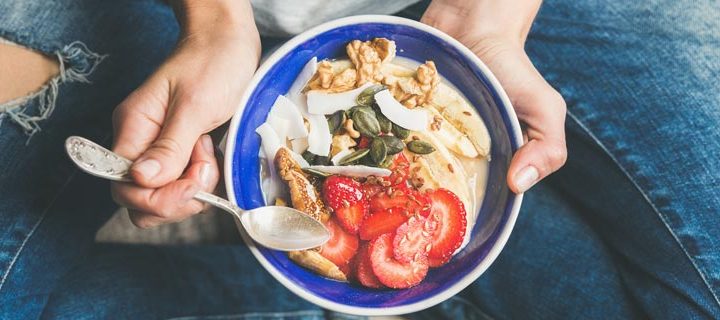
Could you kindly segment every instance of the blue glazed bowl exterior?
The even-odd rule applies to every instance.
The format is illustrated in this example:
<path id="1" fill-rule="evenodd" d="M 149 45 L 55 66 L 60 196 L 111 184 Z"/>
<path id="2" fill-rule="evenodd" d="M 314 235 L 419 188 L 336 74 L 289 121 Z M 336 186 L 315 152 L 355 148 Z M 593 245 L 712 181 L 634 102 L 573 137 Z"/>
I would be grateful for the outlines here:
<path id="1" fill-rule="evenodd" d="M 354 39 L 367 40 L 378 37 L 384 37 L 395 41 L 398 49 L 397 55 L 421 62 L 433 59 L 441 75 L 459 89 L 477 110 L 487 126 L 492 140 L 491 157 L 485 197 L 479 212 L 470 243 L 445 266 L 430 271 L 422 283 L 410 289 L 381 291 L 367 289 L 356 285 L 328 280 L 300 267 L 288 259 L 286 253 L 255 246 L 248 238 L 244 237 L 261 264 L 282 283 L 299 295 L 326 308 L 348 313 L 368 315 L 384 315 L 405 313 L 423 309 L 438 303 L 463 289 L 479 276 L 495 258 L 506 242 L 520 206 L 521 199 L 507 188 L 505 179 L 512 154 L 522 142 L 516 117 L 504 92 L 484 65 L 465 48 L 437 30 L 403 18 L 380 16 L 358 16 L 338 20 L 319 26 L 298 36 L 276 51 L 263 65 L 248 89 L 245 99 L 230 128 L 226 159 L 226 180 L 229 196 L 243 208 L 253 208 L 264 205 L 261 191 L 259 150 L 260 140 L 254 129 L 263 123 L 277 96 L 286 93 L 305 64 L 313 57 L 320 59 L 346 57 L 345 44 Z"/>

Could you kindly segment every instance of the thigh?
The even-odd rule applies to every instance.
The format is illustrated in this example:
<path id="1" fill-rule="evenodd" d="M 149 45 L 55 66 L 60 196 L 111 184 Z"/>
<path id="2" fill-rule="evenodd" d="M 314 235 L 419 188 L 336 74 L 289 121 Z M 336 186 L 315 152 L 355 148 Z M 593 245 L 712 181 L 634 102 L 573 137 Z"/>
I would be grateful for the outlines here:
<path id="1" fill-rule="evenodd" d="M 51 80 L 46 90 L 16 106 L 1 105 L 0 110 L 0 195 L 0 315 L 9 314 L 32 317 L 53 287 L 58 278 L 90 248 L 96 230 L 109 216 L 113 209 L 107 184 L 79 173 L 64 154 L 64 139 L 70 135 L 80 135 L 109 145 L 111 134 L 111 115 L 113 108 L 155 68 L 172 49 L 177 35 L 177 27 L 171 10 L 164 5 L 151 1 L 0 1 L 0 36 L 19 45 L 57 58 L 61 63 L 61 75 Z"/>
<path id="2" fill-rule="evenodd" d="M 79 315 L 86 315 L 90 318 L 103 319 L 113 318 L 126 319 L 210 318 L 225 319 L 325 319 L 326 313 L 322 309 L 300 298 L 286 289 L 259 265 L 246 246 L 204 246 L 158 247 L 134 245 L 103 245 L 97 247 L 89 257 L 64 276 L 50 297 L 42 317 L 50 319 L 77 319 Z M 344 316 L 327 313 L 328 318 L 344 319 Z"/>
<path id="3" fill-rule="evenodd" d="M 720 114 L 719 109 L 720 35 L 712 31 L 720 29 L 720 4 L 714 1 L 679 1 L 607 2 L 554 0 L 545 2 L 528 41 L 527 50 L 538 67 L 551 83 L 559 89 L 568 102 L 569 135 L 581 136 L 569 145 L 570 154 L 577 156 L 550 181 L 587 210 L 580 211 L 614 254 L 619 271 L 633 299 L 649 316 L 663 317 L 673 314 L 671 309 L 686 310 L 690 315 L 716 317 L 720 315 L 718 297 L 720 282 L 720 199 L 716 191 L 720 178 Z M 603 154 L 581 151 L 594 144 Z M 603 161 L 606 165 L 599 167 L 598 161 Z M 614 166 L 614 170 L 603 169 Z"/>

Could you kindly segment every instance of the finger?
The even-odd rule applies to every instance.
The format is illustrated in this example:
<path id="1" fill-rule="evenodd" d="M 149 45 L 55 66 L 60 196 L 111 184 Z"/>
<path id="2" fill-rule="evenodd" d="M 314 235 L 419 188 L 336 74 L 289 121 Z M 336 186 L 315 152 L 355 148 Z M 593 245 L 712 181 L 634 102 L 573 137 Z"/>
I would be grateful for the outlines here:
<path id="1" fill-rule="evenodd" d="M 519 149 L 513 157 L 507 177 L 509 187 L 516 193 L 521 193 L 530 189 L 533 185 L 564 165 L 567 157 L 564 128 L 565 112 L 565 104 L 561 96 L 551 89 L 544 94 L 535 95 L 533 99 L 517 102 L 521 105 L 515 108 L 522 110 L 522 120 L 527 125 L 526 133 L 528 142 Z"/>
<path id="2" fill-rule="evenodd" d="M 200 190 L 213 191 L 219 179 L 219 170 L 213 149 L 212 140 L 205 134 L 196 144 L 193 151 L 190 165 L 181 179 L 157 189 L 145 188 L 136 185 L 119 183 L 113 183 L 112 188 L 113 199 L 120 204 L 129 208 L 136 209 L 133 218 L 133 222 L 140 227 L 149 227 L 164 223 L 177 222 L 203 210 L 204 206 L 199 202 L 191 199 Z"/>
<path id="3" fill-rule="evenodd" d="M 141 86 L 134 91 L 121 103 L 115 109 L 113 113 L 113 122 L 114 136 L 113 151 L 131 160 L 135 160 L 148 148 L 157 137 L 161 130 L 168 101 L 169 89 L 167 81 L 158 76 L 152 76 Z"/>
<path id="4" fill-rule="evenodd" d="M 204 122 L 199 120 L 197 115 L 192 114 L 186 110 L 198 110 L 185 106 L 179 105 L 169 109 L 163 128 L 158 137 L 133 165 L 130 172 L 134 180 L 141 186 L 152 188 L 157 188 L 177 179 L 182 174 L 188 163 L 194 145 L 205 129 L 199 124 Z"/>

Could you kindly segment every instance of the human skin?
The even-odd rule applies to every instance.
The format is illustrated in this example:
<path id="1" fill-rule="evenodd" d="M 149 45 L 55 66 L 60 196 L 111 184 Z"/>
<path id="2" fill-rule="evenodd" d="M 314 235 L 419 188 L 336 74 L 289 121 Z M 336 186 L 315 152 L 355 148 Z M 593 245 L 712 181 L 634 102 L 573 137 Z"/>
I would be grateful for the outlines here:
<path id="1" fill-rule="evenodd" d="M 541 0 L 482 0 L 474 1 L 452 0 L 434 0 L 420 20 L 445 32 L 458 40 L 473 51 L 490 69 L 497 78 L 508 95 L 524 130 L 525 145 L 518 150 L 514 156 L 508 171 L 507 180 L 509 186 L 514 192 L 519 193 L 526 191 L 540 180 L 564 165 L 567 156 L 564 127 L 566 105 L 561 95 L 549 85 L 535 68 L 525 52 L 523 47 L 530 28 L 541 3 Z"/>
<path id="2" fill-rule="evenodd" d="M 229 119 L 257 65 L 260 49 L 259 35 L 254 24 L 252 9 L 248 1 L 219 0 L 211 1 L 182 0 L 174 4 L 181 28 L 181 38 L 174 52 L 147 81 L 125 99 L 116 109 L 113 118 L 115 133 L 114 151 L 136 161 L 130 172 L 136 184 L 112 183 L 112 191 L 115 201 L 129 208 L 131 222 L 144 228 L 181 220 L 201 211 L 204 205 L 191 198 L 199 190 L 212 191 L 217 183 L 220 173 L 212 148 L 212 142 L 206 134 Z M 482 0 L 478 1 L 434 0 L 421 21 L 444 31 L 466 45 L 486 63 L 506 90 L 525 129 L 526 144 L 514 155 L 508 174 L 508 185 L 515 192 L 524 192 L 538 181 L 563 165 L 566 157 L 564 130 L 565 104 L 563 99 L 538 73 L 523 50 L 523 44 L 540 4 L 540 0 Z"/>

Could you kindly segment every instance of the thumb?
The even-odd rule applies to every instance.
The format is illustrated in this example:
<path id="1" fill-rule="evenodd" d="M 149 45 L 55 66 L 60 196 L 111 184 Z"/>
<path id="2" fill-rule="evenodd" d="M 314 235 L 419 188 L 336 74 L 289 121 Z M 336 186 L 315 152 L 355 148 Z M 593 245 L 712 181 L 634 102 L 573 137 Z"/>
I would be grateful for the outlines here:
<path id="1" fill-rule="evenodd" d="M 164 126 L 158 137 L 151 145 L 138 159 L 131 168 L 130 173 L 136 183 L 143 187 L 150 188 L 155 188 L 160 187 L 179 178 L 187 166 L 194 146 L 202 133 L 192 119 L 179 113 L 171 113 L 168 116 Z"/>

